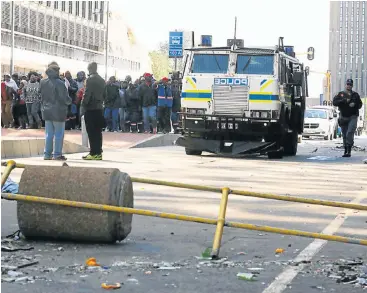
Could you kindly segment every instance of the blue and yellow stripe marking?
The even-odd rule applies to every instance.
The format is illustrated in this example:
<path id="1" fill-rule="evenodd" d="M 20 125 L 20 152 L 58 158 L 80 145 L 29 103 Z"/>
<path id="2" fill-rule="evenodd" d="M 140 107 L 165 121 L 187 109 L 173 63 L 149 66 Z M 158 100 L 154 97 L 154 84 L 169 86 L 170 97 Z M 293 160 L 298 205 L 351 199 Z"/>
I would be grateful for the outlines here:
<path id="1" fill-rule="evenodd" d="M 212 97 L 212 93 L 211 90 L 187 90 L 183 92 L 182 93 L 181 98 L 188 101 L 197 101 L 204 102 L 211 101 Z M 250 92 L 249 99 L 250 102 L 255 103 L 270 103 L 279 101 L 279 96 L 274 94 L 271 92 Z"/>
<path id="2" fill-rule="evenodd" d="M 204 102 L 209 101 L 211 101 L 212 95 L 212 91 L 210 90 L 187 90 L 183 92 L 182 91 L 181 98 L 185 100 L 200 101 Z"/>
<path id="3" fill-rule="evenodd" d="M 273 83 L 275 81 L 273 80 L 269 80 L 263 83 L 262 82 L 260 83 L 261 87 L 260 86 L 260 91 L 263 92 L 263 90 Z"/>
<path id="4" fill-rule="evenodd" d="M 279 96 L 274 94 L 271 92 L 250 92 L 249 99 L 251 103 L 270 103 L 279 101 Z"/>
<path id="5" fill-rule="evenodd" d="M 186 77 L 186 81 L 190 84 L 193 89 L 197 90 L 196 82 L 196 78 L 192 77 Z"/>

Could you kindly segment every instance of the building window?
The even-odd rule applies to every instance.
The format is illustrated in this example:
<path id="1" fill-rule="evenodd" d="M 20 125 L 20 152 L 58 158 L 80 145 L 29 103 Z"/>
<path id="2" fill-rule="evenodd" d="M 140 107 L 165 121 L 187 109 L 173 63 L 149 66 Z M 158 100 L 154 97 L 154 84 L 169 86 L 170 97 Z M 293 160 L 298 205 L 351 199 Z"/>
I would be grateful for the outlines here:
<path id="1" fill-rule="evenodd" d="M 86 1 L 82 1 L 82 17 L 85 18 L 86 16 Z"/>
<path id="2" fill-rule="evenodd" d="M 65 6 L 66 8 L 66 2 L 64 1 L 61 2 L 61 7 L 62 11 L 65 11 L 66 10 Z"/>
<path id="3" fill-rule="evenodd" d="M 73 2 L 71 1 L 69 1 L 69 14 L 72 14 L 73 12 Z"/>
<path id="4" fill-rule="evenodd" d="M 98 20 L 98 15 L 99 13 L 97 12 L 100 12 L 98 8 L 98 1 L 94 1 L 94 12 L 93 10 L 94 14 L 94 21 L 97 22 Z"/>
<path id="5" fill-rule="evenodd" d="M 93 11 L 92 6 L 93 5 L 92 1 L 89 1 L 88 4 L 88 20 L 91 20 L 92 18 L 92 11 L 93 13 L 92 9 Z"/>
<path id="6" fill-rule="evenodd" d="M 103 23 L 104 19 L 104 1 L 101 1 L 100 10 L 100 23 L 103 24 L 104 22 Z"/>
<path id="7" fill-rule="evenodd" d="M 46 5 L 49 7 L 51 7 L 51 1 L 46 1 Z"/>
<path id="8" fill-rule="evenodd" d="M 58 9 L 58 1 L 55 1 L 54 4 L 54 9 Z"/>
<path id="9" fill-rule="evenodd" d="M 43 3 L 43 1 L 38 1 L 39 5 L 42 5 Z"/>
<path id="10" fill-rule="evenodd" d="M 80 5 L 79 1 L 76 1 L 76 15 L 79 16 L 79 7 L 80 9 L 79 5 Z"/>

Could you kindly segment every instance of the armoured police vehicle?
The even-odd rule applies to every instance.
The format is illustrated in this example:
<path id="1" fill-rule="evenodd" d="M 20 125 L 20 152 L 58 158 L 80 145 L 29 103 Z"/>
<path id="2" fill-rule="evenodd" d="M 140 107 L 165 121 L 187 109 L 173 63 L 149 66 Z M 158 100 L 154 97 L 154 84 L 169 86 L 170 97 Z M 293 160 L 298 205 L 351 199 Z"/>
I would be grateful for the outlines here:
<path id="1" fill-rule="evenodd" d="M 228 155 L 233 155 L 254 153 L 267 154 L 269 158 L 281 158 L 285 155 L 292 156 L 297 154 L 298 136 L 303 133 L 305 105 L 305 100 L 308 95 L 307 77 L 308 73 L 304 66 L 296 57 L 292 46 L 284 46 L 281 36 L 277 46 L 271 47 L 245 47 L 243 40 L 233 39 L 227 40 L 227 47 L 197 47 L 186 50 L 186 59 L 183 75 L 181 101 L 182 106 L 181 119 L 182 123 L 181 128 L 183 135 L 176 141 L 177 145 L 185 147 L 187 155 L 201 155 L 203 151 L 213 153 Z"/>

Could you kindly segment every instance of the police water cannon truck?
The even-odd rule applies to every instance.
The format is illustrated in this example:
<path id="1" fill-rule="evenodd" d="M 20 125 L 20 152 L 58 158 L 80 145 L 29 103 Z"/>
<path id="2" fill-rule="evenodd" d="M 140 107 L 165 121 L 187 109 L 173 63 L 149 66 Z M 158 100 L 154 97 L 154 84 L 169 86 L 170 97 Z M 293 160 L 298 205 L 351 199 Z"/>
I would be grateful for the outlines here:
<path id="1" fill-rule="evenodd" d="M 234 155 L 256 153 L 267 154 L 269 158 L 279 158 L 297 155 L 298 135 L 302 134 L 304 125 L 305 100 L 308 95 L 307 72 L 303 64 L 296 58 L 293 46 L 284 46 L 281 36 L 277 46 L 271 47 L 244 47 L 244 41 L 236 38 L 227 40 L 227 47 L 213 47 L 206 45 L 186 50 L 185 68 L 183 74 L 181 101 L 182 106 L 181 119 L 182 123 L 181 128 L 182 135 L 175 143 L 185 148 L 187 155 L 201 155 L 203 151 L 225 155 Z"/>

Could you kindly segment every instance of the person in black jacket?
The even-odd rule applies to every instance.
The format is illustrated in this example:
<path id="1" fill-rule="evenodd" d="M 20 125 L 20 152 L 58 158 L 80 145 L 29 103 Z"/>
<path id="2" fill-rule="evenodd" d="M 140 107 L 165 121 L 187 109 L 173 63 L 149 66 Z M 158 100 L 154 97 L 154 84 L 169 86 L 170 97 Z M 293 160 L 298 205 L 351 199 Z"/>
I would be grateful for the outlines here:
<path id="1" fill-rule="evenodd" d="M 106 92 L 104 104 L 105 108 L 104 117 L 108 126 L 109 131 L 112 132 L 117 132 L 118 130 L 118 123 L 119 113 L 120 103 L 121 105 L 119 90 L 119 86 L 116 82 L 116 79 L 113 75 L 109 80 L 106 87 Z"/>
<path id="2" fill-rule="evenodd" d="M 86 87 L 83 99 L 81 105 L 83 109 L 86 128 L 89 140 L 90 148 L 90 154 L 82 158 L 85 160 L 102 160 L 102 129 L 105 123 L 103 113 L 103 103 L 105 96 L 105 89 L 106 85 L 104 80 L 97 72 L 97 63 L 93 62 L 88 65 L 89 77 L 86 82 Z"/>
<path id="3" fill-rule="evenodd" d="M 141 119 L 140 114 L 141 110 L 140 99 L 139 101 L 138 90 L 138 86 L 139 80 L 136 80 L 134 84 L 130 84 L 128 89 L 126 91 L 126 97 L 127 107 L 128 119 L 130 122 L 131 130 L 129 131 L 133 132 L 138 131 L 138 123 Z"/>
<path id="4" fill-rule="evenodd" d="M 358 118 L 359 114 L 359 110 L 362 106 L 362 100 L 357 92 L 352 91 L 353 85 L 353 80 L 348 78 L 346 85 L 346 89 L 340 92 L 334 97 L 333 101 L 333 105 L 338 107 L 340 112 L 339 124 L 342 130 L 344 150 L 344 153 L 343 157 L 351 157 L 351 150 L 353 146 L 354 142 L 354 134 L 356 130 L 357 126 Z"/>
<path id="5" fill-rule="evenodd" d="M 70 99 L 71 97 L 72 103 L 68 109 L 68 119 L 65 126 L 67 131 L 68 130 L 77 128 L 76 127 L 77 121 L 77 110 L 76 101 L 77 97 L 76 95 L 78 90 L 78 86 L 76 82 L 72 77 L 70 72 L 66 70 L 65 75 L 65 77 L 69 83 L 68 92 Z"/>
<path id="6" fill-rule="evenodd" d="M 157 133 L 157 100 L 158 98 L 157 91 L 152 82 L 152 74 L 145 74 L 145 79 L 144 83 L 140 85 L 138 94 L 140 99 L 143 113 L 144 128 L 144 132 L 146 133 L 150 132 L 150 126 L 152 126 L 154 135 Z"/>

